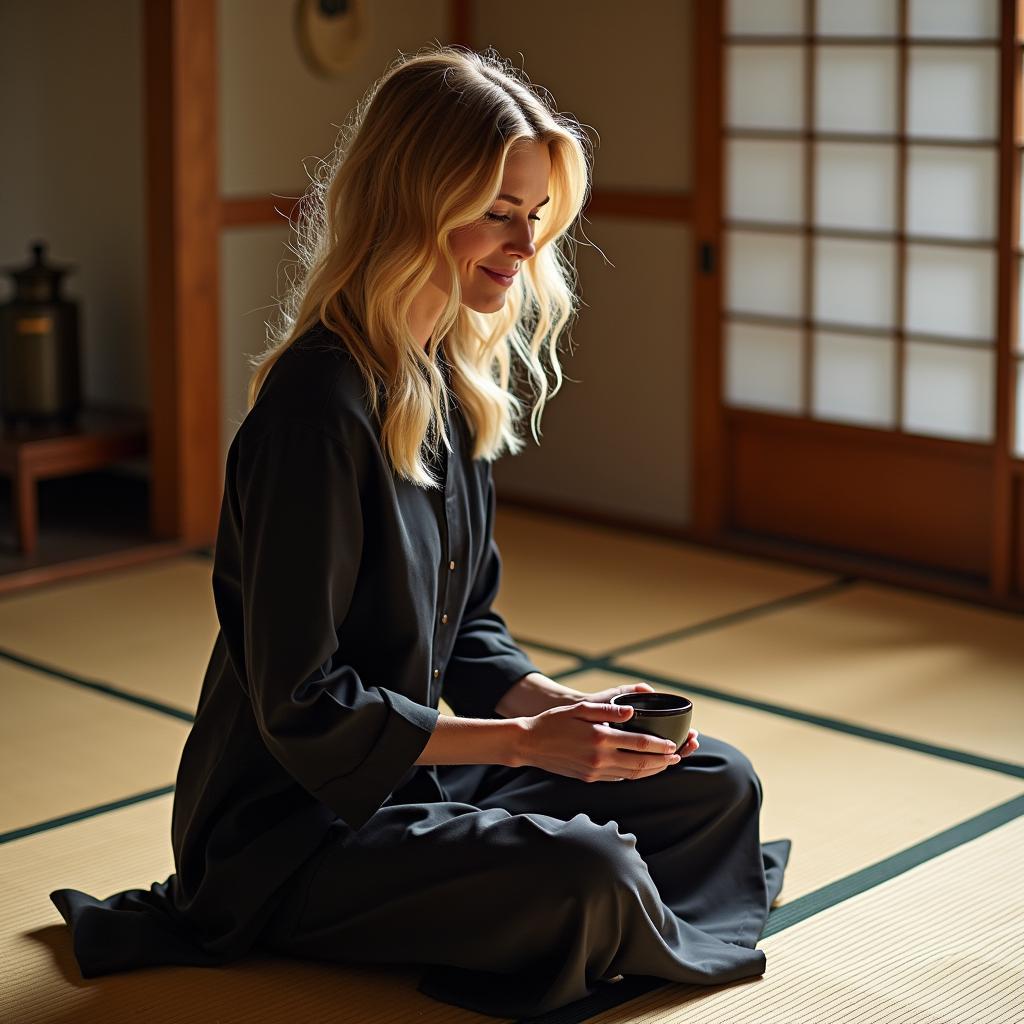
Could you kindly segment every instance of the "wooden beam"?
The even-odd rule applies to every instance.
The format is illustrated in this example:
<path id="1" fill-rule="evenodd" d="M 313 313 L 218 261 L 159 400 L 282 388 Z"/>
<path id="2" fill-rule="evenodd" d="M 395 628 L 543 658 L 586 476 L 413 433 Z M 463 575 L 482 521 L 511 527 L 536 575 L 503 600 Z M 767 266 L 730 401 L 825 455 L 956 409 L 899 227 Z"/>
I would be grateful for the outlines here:
<path id="1" fill-rule="evenodd" d="M 145 0 L 143 22 L 145 69 L 145 153 L 147 225 L 147 309 L 151 399 L 152 527 L 155 537 L 179 539 L 191 544 L 208 543 L 215 537 L 222 482 L 219 435 L 220 415 L 219 357 L 219 235 L 221 214 L 218 160 L 216 5 L 204 0 Z"/>
<path id="2" fill-rule="evenodd" d="M 690 194 L 686 192 L 656 192 L 599 189 L 594 191 L 584 211 L 585 215 L 629 218 L 688 223 L 693 218 L 693 206 Z M 221 199 L 219 221 L 223 228 L 278 224 L 283 227 L 291 217 L 298 201 L 296 197 L 256 195 L 228 197 Z"/>
<path id="3" fill-rule="evenodd" d="M 595 189 L 585 211 L 586 215 L 648 219 L 662 221 L 689 222 L 693 219 L 693 207 L 691 195 L 687 192 L 653 192 L 625 190 Z"/>
<path id="4" fill-rule="evenodd" d="M 694 198 L 692 213 L 695 253 L 692 290 L 692 313 L 693 503 L 691 521 L 696 537 L 709 541 L 717 538 L 724 525 L 726 502 L 724 462 L 725 442 L 722 391 L 722 330 L 720 312 L 722 302 L 721 245 L 722 193 L 722 143 L 723 103 L 721 71 L 724 6 L 715 0 L 696 0 L 692 52 L 693 94 L 702 98 L 695 106 L 694 136 L 691 151 L 699 156 L 694 162 Z"/>
<path id="5" fill-rule="evenodd" d="M 291 218 L 299 201 L 297 197 L 272 196 L 241 196 L 222 199 L 220 206 L 220 223 L 223 228 L 228 229 L 242 226 L 278 224 L 284 226 Z"/>

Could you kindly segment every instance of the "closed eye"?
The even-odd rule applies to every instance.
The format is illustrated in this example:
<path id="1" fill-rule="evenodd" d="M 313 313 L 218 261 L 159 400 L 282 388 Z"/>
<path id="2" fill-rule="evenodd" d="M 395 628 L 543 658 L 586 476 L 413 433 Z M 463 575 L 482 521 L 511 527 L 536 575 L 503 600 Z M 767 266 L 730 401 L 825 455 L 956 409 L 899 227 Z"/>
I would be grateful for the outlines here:
<path id="1" fill-rule="evenodd" d="M 495 221 L 505 222 L 511 219 L 508 215 L 500 215 L 492 213 L 487 213 L 485 216 Z M 541 218 L 535 215 L 530 215 L 529 219 L 540 222 Z"/>

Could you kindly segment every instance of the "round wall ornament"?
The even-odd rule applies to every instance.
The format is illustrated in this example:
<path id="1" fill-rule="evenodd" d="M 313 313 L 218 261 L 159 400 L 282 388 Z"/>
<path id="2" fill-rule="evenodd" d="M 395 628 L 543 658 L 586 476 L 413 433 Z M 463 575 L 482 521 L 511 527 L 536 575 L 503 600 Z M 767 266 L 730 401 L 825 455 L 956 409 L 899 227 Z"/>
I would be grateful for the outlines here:
<path id="1" fill-rule="evenodd" d="M 295 11 L 295 29 L 300 51 L 306 64 L 317 74 L 327 77 L 336 76 L 350 69 L 368 42 L 369 27 L 365 0 L 297 0 Z"/>

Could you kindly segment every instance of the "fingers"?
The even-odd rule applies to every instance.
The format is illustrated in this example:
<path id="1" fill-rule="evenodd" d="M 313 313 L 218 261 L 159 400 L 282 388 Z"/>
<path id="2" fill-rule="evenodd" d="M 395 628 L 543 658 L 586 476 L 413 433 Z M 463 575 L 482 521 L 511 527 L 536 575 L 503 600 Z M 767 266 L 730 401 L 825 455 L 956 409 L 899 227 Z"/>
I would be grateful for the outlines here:
<path id="1" fill-rule="evenodd" d="M 673 741 L 649 734 L 633 733 L 613 728 L 602 724 L 595 727 L 606 738 L 607 745 L 613 745 L 618 749 L 634 751 L 642 753 L 665 754 L 676 754 L 676 746 Z"/>
<path id="2" fill-rule="evenodd" d="M 681 755 L 676 753 L 668 755 L 664 754 L 644 755 L 623 751 L 605 766 L 606 770 L 616 776 L 623 776 L 627 778 L 638 778 L 657 773 L 681 761 Z"/>
<path id="3" fill-rule="evenodd" d="M 599 727 L 615 745 L 618 756 L 609 763 L 602 766 L 611 776 L 598 781 L 630 781 L 656 774 L 676 764 L 699 749 L 698 731 L 694 729 L 689 730 L 686 742 L 676 750 L 673 743 L 654 736 L 625 733 L 619 730 Z M 628 741 L 629 747 L 621 746 Z"/>
<path id="4" fill-rule="evenodd" d="M 585 701 L 574 706 L 577 711 L 584 710 L 583 716 L 601 736 L 601 744 L 605 749 L 603 755 L 594 758 L 586 781 L 629 781 L 656 774 L 680 762 L 682 758 L 692 755 L 699 747 L 697 729 L 690 729 L 685 742 L 677 749 L 674 741 L 646 733 L 635 733 L 613 727 L 608 721 L 625 721 L 626 715 L 615 716 L 621 710 L 632 712 L 630 708 L 621 709 L 617 705 Z"/>
<path id="5" fill-rule="evenodd" d="M 677 752 L 675 742 L 648 734 L 630 733 L 607 726 L 597 726 L 598 730 L 605 736 L 605 744 L 614 748 L 615 752 L 607 763 L 602 766 L 607 771 L 613 773 L 615 778 L 635 779 L 655 774 L 679 762 L 683 751 Z"/>
<path id="6" fill-rule="evenodd" d="M 588 701 L 582 701 L 566 708 L 575 717 L 597 722 L 616 721 L 626 721 L 633 715 L 633 708 L 627 705 L 618 705 Z"/>

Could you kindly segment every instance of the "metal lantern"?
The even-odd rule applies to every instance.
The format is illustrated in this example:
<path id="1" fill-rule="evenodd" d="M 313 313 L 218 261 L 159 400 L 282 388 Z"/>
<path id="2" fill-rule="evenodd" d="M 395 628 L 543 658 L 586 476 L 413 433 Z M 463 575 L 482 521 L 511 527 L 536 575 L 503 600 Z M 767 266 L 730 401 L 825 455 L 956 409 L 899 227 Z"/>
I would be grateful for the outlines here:
<path id="1" fill-rule="evenodd" d="M 74 422 L 80 410 L 80 359 L 77 304 L 60 296 L 61 278 L 74 267 L 48 265 L 45 260 L 46 243 L 38 242 L 32 245 L 33 262 L 24 268 L 3 268 L 15 281 L 15 293 L 10 302 L 0 305 L 0 409 L 7 426 L 14 426 L 23 421 L 33 423 Z"/>

